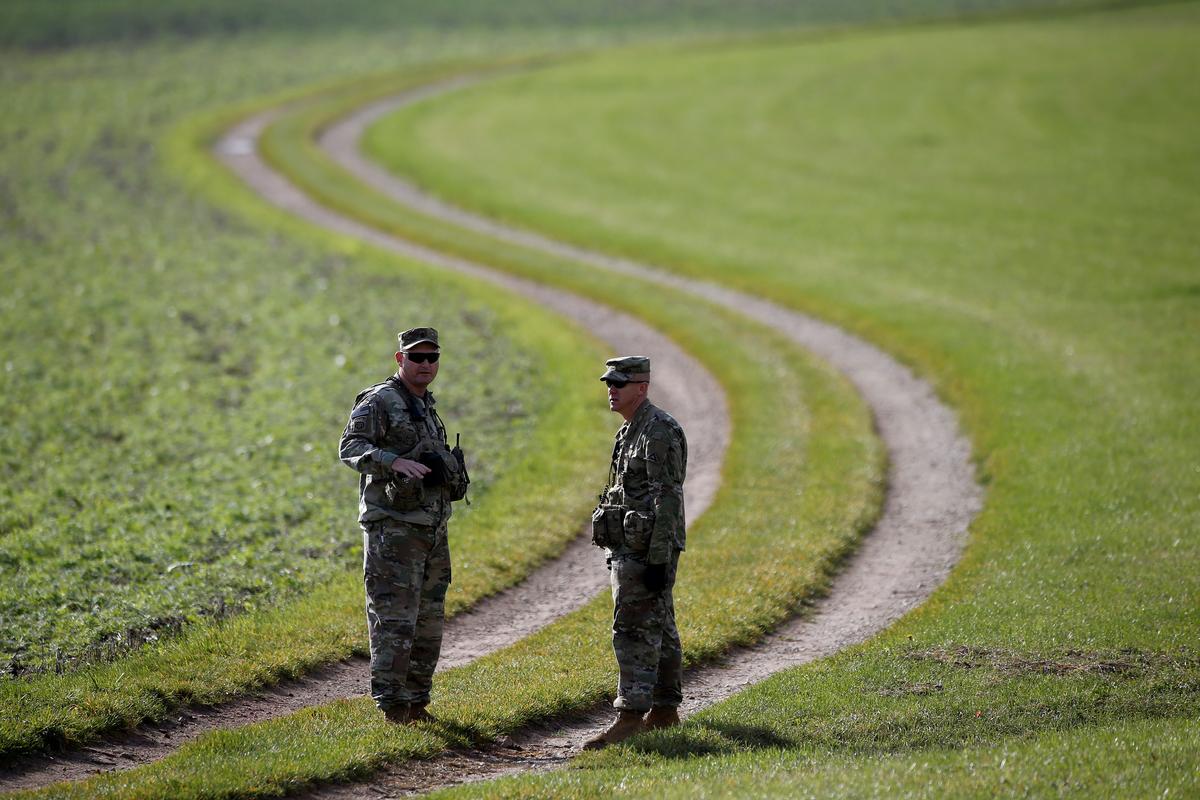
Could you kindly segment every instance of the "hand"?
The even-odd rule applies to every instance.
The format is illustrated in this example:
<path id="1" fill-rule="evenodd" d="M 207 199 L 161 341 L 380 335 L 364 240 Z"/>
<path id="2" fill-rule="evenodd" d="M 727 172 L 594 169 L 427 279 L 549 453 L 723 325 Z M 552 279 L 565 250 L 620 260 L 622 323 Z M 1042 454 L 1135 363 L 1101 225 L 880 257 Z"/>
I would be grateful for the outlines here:
<path id="1" fill-rule="evenodd" d="M 642 576 L 642 581 L 645 588 L 651 592 L 656 593 L 663 591 L 666 587 L 667 583 L 667 563 L 660 564 L 647 564 Z"/>
<path id="2" fill-rule="evenodd" d="M 405 477 L 415 479 L 421 479 L 431 471 L 428 467 L 416 461 L 402 458 L 397 458 L 391 465 L 392 470 L 399 473 Z"/>

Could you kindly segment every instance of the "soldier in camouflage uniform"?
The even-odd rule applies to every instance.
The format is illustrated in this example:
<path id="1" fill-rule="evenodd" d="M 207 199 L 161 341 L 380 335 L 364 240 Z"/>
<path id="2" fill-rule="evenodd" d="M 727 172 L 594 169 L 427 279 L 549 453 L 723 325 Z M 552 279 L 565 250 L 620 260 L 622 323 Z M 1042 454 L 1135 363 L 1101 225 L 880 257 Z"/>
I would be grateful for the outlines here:
<path id="1" fill-rule="evenodd" d="M 585 743 L 584 749 L 597 749 L 623 740 L 640 731 L 679 724 L 677 709 L 682 700 L 682 652 L 675 620 L 672 594 L 680 553 L 685 547 L 683 486 L 687 460 L 687 445 L 683 429 L 673 417 L 649 401 L 650 361 L 642 355 L 607 360 L 608 370 L 600 377 L 608 386 L 609 406 L 626 420 L 616 435 L 608 484 L 593 515 L 593 541 L 608 550 L 614 606 L 613 643 L 620 673 L 617 699 L 618 718 L 608 730 Z"/>
<path id="2" fill-rule="evenodd" d="M 427 388 L 437 375 L 440 352 L 436 329 L 425 327 L 400 332 L 396 375 L 359 393 L 340 442 L 340 460 L 360 473 L 359 521 L 364 533 L 364 570 L 371 659 L 371 694 L 391 722 L 408 723 L 432 719 L 426 709 L 441 645 L 445 596 L 452 576 L 446 528 L 452 501 L 464 498 L 469 480 L 460 448 L 448 446 L 445 429 L 435 409 L 435 400 Z"/>

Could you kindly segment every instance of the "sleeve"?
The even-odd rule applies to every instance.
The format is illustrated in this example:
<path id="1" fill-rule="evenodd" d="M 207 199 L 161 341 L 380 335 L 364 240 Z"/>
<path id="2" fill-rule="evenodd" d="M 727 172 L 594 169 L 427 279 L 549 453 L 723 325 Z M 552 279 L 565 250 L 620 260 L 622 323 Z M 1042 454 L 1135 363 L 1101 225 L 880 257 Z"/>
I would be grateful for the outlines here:
<path id="1" fill-rule="evenodd" d="M 667 427 L 651 433 L 647 445 L 647 469 L 649 493 L 655 510 L 655 518 L 647 555 L 647 564 L 667 563 L 676 539 L 674 532 L 683 528 L 683 485 L 685 465 L 684 444 L 674 431 Z"/>
<path id="2" fill-rule="evenodd" d="M 377 396 L 371 395 L 358 403 L 352 411 L 349 420 L 340 440 L 339 457 L 343 463 L 361 473 L 384 478 L 390 474 L 392 463 L 396 460 L 397 455 L 378 446 L 387 430 L 387 414 Z"/>

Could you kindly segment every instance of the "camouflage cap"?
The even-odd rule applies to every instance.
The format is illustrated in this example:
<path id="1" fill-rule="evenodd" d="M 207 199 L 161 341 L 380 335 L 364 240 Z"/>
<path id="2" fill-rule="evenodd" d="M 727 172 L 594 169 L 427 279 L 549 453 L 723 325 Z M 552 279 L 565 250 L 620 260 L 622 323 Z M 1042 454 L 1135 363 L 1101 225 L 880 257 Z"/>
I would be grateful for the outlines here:
<path id="1" fill-rule="evenodd" d="M 646 356 L 625 356 L 606 360 L 607 371 L 599 378 L 603 381 L 615 380 L 620 381 L 648 381 L 650 376 L 650 359 Z"/>
<path id="2" fill-rule="evenodd" d="M 397 335 L 399 342 L 399 348 L 401 352 L 407 352 L 416 345 L 422 343 L 428 343 L 432 344 L 440 349 L 437 330 L 431 327 L 416 327 L 402 332 Z"/>

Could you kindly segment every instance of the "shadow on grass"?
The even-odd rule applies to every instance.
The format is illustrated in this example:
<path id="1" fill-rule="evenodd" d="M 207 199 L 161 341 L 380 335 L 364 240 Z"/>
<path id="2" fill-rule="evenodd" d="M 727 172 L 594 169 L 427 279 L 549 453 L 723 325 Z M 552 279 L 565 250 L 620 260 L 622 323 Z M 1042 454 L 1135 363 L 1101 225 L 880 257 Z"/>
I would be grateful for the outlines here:
<path id="1" fill-rule="evenodd" d="M 734 723 L 716 720 L 705 720 L 691 723 L 680 728 L 639 736 L 626 745 L 635 751 L 665 758 L 682 759 L 706 755 L 723 754 L 746 750 L 785 749 L 795 746 L 795 742 L 780 735 L 766 726 Z"/>

